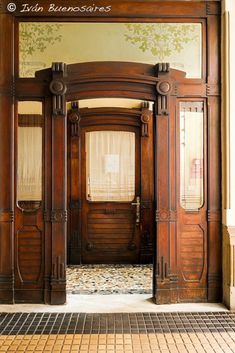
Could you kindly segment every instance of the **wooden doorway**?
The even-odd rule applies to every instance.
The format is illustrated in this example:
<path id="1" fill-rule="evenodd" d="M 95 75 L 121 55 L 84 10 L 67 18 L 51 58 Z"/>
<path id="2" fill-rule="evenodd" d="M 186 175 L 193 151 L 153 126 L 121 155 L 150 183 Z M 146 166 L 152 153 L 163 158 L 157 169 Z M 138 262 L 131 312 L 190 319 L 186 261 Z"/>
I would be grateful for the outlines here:
<path id="1" fill-rule="evenodd" d="M 153 233 L 154 281 L 153 287 L 155 301 L 160 304 L 187 301 L 215 301 L 219 299 L 221 288 L 219 278 L 220 271 L 219 212 L 211 208 L 211 196 L 215 206 L 220 204 L 219 190 L 216 184 L 219 162 L 218 114 L 213 119 L 207 120 L 207 103 L 204 86 L 186 78 L 184 72 L 172 69 L 165 63 L 154 66 L 134 63 L 101 62 L 67 65 L 59 63 L 53 64 L 52 70 L 47 69 L 37 72 L 34 84 L 43 96 L 45 116 L 43 129 L 44 143 L 44 164 L 43 185 L 44 191 L 42 202 L 37 209 L 28 209 L 16 206 L 17 219 L 15 223 L 16 243 L 16 255 L 15 296 L 17 301 L 28 300 L 34 295 L 34 300 L 58 304 L 64 303 L 66 299 L 66 267 L 67 219 L 70 225 L 69 234 L 73 236 L 72 230 L 85 235 L 69 240 L 75 255 L 79 254 L 78 262 L 110 262 L 114 257 L 118 262 L 122 251 L 121 261 L 132 262 L 147 262 L 151 255 L 151 243 L 142 239 L 150 239 Z M 128 201 L 118 202 L 118 210 L 110 200 L 91 201 L 87 180 L 88 159 L 83 151 L 89 152 L 87 142 L 93 132 L 124 132 L 132 135 L 135 146 L 133 157 L 135 164 L 135 177 L 133 183 L 135 190 Z M 112 98 L 126 98 L 154 102 L 153 113 L 145 105 L 140 109 L 103 108 L 99 109 L 80 109 L 74 104 L 67 115 L 66 103 L 101 97 Z M 93 234 L 100 236 L 100 225 L 107 230 L 108 238 L 112 236 L 110 223 L 116 228 L 115 214 L 125 219 L 126 238 L 122 237 L 122 247 L 118 248 L 120 242 L 112 240 L 115 245 L 111 258 L 109 251 L 104 251 L 106 238 L 102 237 L 102 242 L 95 242 Z M 27 254 L 21 244 L 32 242 L 28 235 L 30 229 L 37 230 L 33 251 L 41 254 L 40 261 L 32 258 L 34 274 L 25 265 Z M 140 218 L 138 222 L 137 212 L 138 200 L 140 196 Z M 214 113 L 218 111 L 218 101 L 213 101 Z M 216 161 L 214 169 L 209 167 L 212 160 Z M 75 248 L 78 238 L 84 241 Z M 100 252 L 105 255 L 105 260 L 100 256 Z M 210 189 L 206 181 L 210 179 Z M 69 159 L 67 151 L 69 145 Z"/>
<path id="2" fill-rule="evenodd" d="M 70 210 L 70 218 L 68 224 L 68 262 L 74 264 L 115 263 L 131 263 L 135 264 L 144 263 L 149 263 L 153 261 L 153 231 L 154 227 L 153 214 L 154 189 L 153 184 L 153 115 L 146 102 L 142 104 L 142 108 L 138 109 L 113 108 L 79 109 L 75 102 L 68 114 L 68 202 Z"/>
<path id="3" fill-rule="evenodd" d="M 221 98 L 220 89 L 220 1 L 179 1 L 165 2 L 143 1 L 137 2 L 130 0 L 113 2 L 109 12 L 104 12 L 104 6 L 100 7 L 100 11 L 91 12 L 90 5 L 88 10 L 80 13 L 68 12 L 48 13 L 49 0 L 43 0 L 42 12 L 21 12 L 23 2 L 18 0 L 16 11 L 10 13 L 4 0 L 1 16 L 1 30 L 8 35 L 7 40 L 1 41 L 2 77 L 1 84 L 3 93 L 0 98 L 2 126 L 0 130 L 1 140 L 0 227 L 1 239 L 0 300 L 5 303 L 20 302 L 43 302 L 53 304 L 62 304 L 66 301 L 67 221 L 73 211 L 74 217 L 79 210 L 79 197 L 68 201 L 67 186 L 67 117 L 66 102 L 103 97 L 117 97 L 153 101 L 156 105 L 153 113 L 154 137 L 154 218 L 147 223 L 154 227 L 154 298 L 157 303 L 166 303 L 188 301 L 221 301 L 221 163 L 220 132 L 221 128 L 220 109 Z M 182 71 L 172 69 L 166 64 L 156 64 L 159 56 L 149 64 L 119 62 L 125 58 L 104 59 L 96 58 L 88 64 L 89 56 L 83 63 L 68 65 L 56 63 L 50 68 L 36 72 L 34 77 L 22 77 L 20 73 L 20 23 L 33 22 L 42 22 L 111 22 L 136 24 L 143 23 L 181 23 L 185 25 L 195 23 L 200 27 L 199 74 L 186 77 Z M 42 190 L 40 203 L 18 202 L 17 193 L 18 164 L 17 160 L 20 122 L 21 118 L 17 106 L 18 101 L 36 101 L 42 103 L 42 176 L 41 180 Z M 196 188 L 189 184 L 194 201 L 194 191 L 200 188 L 203 194 L 198 207 L 192 210 L 187 200 L 182 181 L 180 150 L 181 118 L 186 122 L 190 114 L 196 112 L 203 117 L 203 159 L 196 155 L 184 176 L 196 180 Z M 175 30 L 177 40 L 171 40 L 171 30 L 166 41 L 167 46 L 179 46 L 178 39 L 183 35 Z M 50 59 L 50 63 L 59 57 L 61 61 L 72 62 L 62 56 L 65 41 L 61 41 L 60 54 Z M 71 39 L 73 49 L 79 57 L 75 62 L 80 60 L 81 46 L 75 45 Z M 115 62 L 97 62 L 97 60 L 120 60 Z M 161 60 L 172 60 L 170 53 Z M 178 59 L 173 59 L 172 66 L 178 63 Z M 137 60 L 134 54 L 129 61 Z M 161 47 L 157 43 L 153 49 Z M 176 66 L 186 71 L 184 66 Z M 147 205 L 143 205 L 142 215 Z M 194 61 L 187 60 L 191 66 Z M 187 52 L 182 56 L 187 59 Z M 119 51 L 120 47 L 114 42 Z"/>

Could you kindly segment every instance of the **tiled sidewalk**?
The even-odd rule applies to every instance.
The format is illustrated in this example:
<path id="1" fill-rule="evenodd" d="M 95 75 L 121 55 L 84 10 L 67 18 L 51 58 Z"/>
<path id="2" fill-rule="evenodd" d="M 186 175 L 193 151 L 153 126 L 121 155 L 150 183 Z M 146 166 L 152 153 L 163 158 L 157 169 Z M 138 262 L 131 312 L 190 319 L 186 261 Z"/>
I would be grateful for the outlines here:
<path id="1" fill-rule="evenodd" d="M 67 267 L 67 292 L 70 294 L 139 294 L 152 294 L 152 265 L 79 265 L 73 266 L 71 265 Z"/>
<path id="2" fill-rule="evenodd" d="M 158 313 L 102 314 L 54 313 L 24 313 L 10 314 L 4 313 L 0 315 L 0 353 L 16 352 L 59 353 L 65 352 L 76 353 L 116 353 L 120 352 L 133 353 L 153 353 L 157 352 L 166 353 L 191 353 L 198 352 L 228 353 L 235 352 L 235 313 L 227 312 L 220 312 L 212 313 Z"/>

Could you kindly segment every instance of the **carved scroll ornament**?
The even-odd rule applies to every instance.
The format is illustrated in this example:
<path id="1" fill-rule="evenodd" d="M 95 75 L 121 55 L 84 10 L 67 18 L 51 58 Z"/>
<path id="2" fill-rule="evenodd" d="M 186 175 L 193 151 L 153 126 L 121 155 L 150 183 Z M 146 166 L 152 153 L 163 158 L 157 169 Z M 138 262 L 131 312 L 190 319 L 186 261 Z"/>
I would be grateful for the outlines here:
<path id="1" fill-rule="evenodd" d="M 67 91 L 67 86 L 64 79 L 65 79 L 67 72 L 66 68 L 66 64 L 62 63 L 53 63 L 52 66 L 52 81 L 50 82 L 49 89 L 53 96 L 53 114 L 54 116 L 58 116 L 60 115 L 65 116 L 66 114 L 66 105 L 65 94 Z"/>
<path id="2" fill-rule="evenodd" d="M 156 86 L 157 96 L 157 115 L 166 115 L 166 117 L 169 113 L 169 106 L 168 108 L 169 102 L 169 97 L 168 97 L 171 92 L 171 88 L 172 89 L 169 77 L 169 72 L 170 68 L 169 63 L 160 63 L 156 65 L 156 72 L 159 79 Z"/>

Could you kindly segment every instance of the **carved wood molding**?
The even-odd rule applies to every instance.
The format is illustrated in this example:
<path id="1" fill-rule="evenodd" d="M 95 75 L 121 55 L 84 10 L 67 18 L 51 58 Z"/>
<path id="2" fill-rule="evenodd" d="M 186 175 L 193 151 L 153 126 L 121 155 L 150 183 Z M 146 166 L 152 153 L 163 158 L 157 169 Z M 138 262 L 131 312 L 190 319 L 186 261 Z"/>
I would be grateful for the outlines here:
<path id="1" fill-rule="evenodd" d="M 66 223 L 67 221 L 67 210 L 63 210 L 57 209 L 56 210 L 52 210 L 51 213 L 51 222 L 54 223 Z"/>
<path id="2" fill-rule="evenodd" d="M 175 284 L 177 283 L 179 279 L 178 274 L 169 273 L 171 272 L 170 267 L 164 256 L 161 256 L 160 261 L 158 261 L 157 266 L 157 278 L 158 282 L 166 282 L 169 284 Z"/>
<path id="3" fill-rule="evenodd" d="M 208 273 L 208 284 L 210 285 L 214 283 L 220 283 L 221 285 L 222 277 L 222 273 Z"/>
<path id="4" fill-rule="evenodd" d="M 9 210 L 1 209 L 0 212 L 0 222 L 7 222 L 11 223 L 14 222 L 14 212 L 13 210 Z"/>
<path id="5" fill-rule="evenodd" d="M 157 267 L 157 274 L 158 280 L 162 281 L 162 282 L 166 280 L 167 278 L 168 280 L 168 270 L 169 272 L 168 264 L 165 260 L 165 257 L 163 256 L 162 255 L 159 262 L 158 260 Z"/>
<path id="6" fill-rule="evenodd" d="M 220 85 L 218 84 L 206 84 L 206 95 L 209 96 L 220 96 L 221 92 Z"/>
<path id="7" fill-rule="evenodd" d="M 221 12 L 220 7 L 220 3 L 212 2 L 208 2 L 207 0 L 206 5 L 206 13 L 207 17 L 209 15 L 219 15 Z"/>
<path id="8" fill-rule="evenodd" d="M 156 222 L 176 222 L 177 220 L 177 211 L 175 210 L 162 209 L 160 210 L 156 210 Z"/>
<path id="9" fill-rule="evenodd" d="M 222 218 L 221 211 L 219 210 L 208 210 L 207 213 L 207 221 L 210 222 L 221 222 L 221 216 Z"/>
<path id="10" fill-rule="evenodd" d="M 157 115 L 163 115 L 167 116 L 169 113 L 169 96 L 172 90 L 172 85 L 168 76 L 169 76 L 170 67 L 169 63 L 158 63 L 156 66 L 156 73 L 159 80 L 156 85 L 157 97 L 157 105 L 156 103 L 157 111 Z"/>
<path id="11" fill-rule="evenodd" d="M 149 109 L 149 102 L 143 102 L 142 105 L 141 122 L 142 123 L 141 128 L 141 136 L 144 137 L 149 137 L 149 123 L 152 116 L 152 112 Z"/>
<path id="12" fill-rule="evenodd" d="M 70 111 L 68 113 L 68 118 L 70 122 L 71 129 L 70 131 L 71 137 L 79 137 L 80 135 L 80 125 L 81 117 L 79 111 L 78 102 L 72 102 L 72 106 Z"/>
<path id="13" fill-rule="evenodd" d="M 44 220 L 45 222 L 60 223 L 66 223 L 67 221 L 67 210 L 60 209 L 56 209 L 54 210 L 50 210 L 52 211 L 46 210 L 44 212 Z"/>
<path id="14" fill-rule="evenodd" d="M 52 282 L 55 281 L 64 282 L 65 280 L 65 264 L 64 260 L 61 259 L 61 256 L 56 256 L 52 264 L 52 271 L 51 278 Z"/>
<path id="15" fill-rule="evenodd" d="M 62 63 L 53 63 L 52 66 L 52 80 L 50 83 L 49 87 L 50 91 L 53 95 L 53 115 L 56 116 L 65 116 L 66 114 L 66 105 L 65 94 L 67 91 L 67 86 L 65 82 L 65 78 L 67 75 L 67 68 L 66 64 Z"/>

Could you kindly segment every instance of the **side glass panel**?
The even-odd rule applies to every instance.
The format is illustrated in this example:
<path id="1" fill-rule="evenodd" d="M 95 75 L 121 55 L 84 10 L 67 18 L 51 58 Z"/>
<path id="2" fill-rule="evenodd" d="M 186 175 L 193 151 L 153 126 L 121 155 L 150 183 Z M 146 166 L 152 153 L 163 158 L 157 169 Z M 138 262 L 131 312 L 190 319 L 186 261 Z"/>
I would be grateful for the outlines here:
<path id="1" fill-rule="evenodd" d="M 87 183 L 86 187 L 87 193 L 87 200 L 92 201 L 132 201 L 135 196 L 135 133 L 124 131 L 95 131 L 91 132 L 87 132 L 85 136 L 86 140 L 86 177 Z"/>
<path id="2" fill-rule="evenodd" d="M 203 152 L 204 148 L 203 143 L 203 136 L 204 132 L 203 125 L 203 102 L 180 102 L 180 203 L 183 208 L 187 210 L 196 210 L 203 206 L 204 199 L 203 180 L 204 172 L 203 167 L 204 163 L 203 158 Z"/>
<path id="3" fill-rule="evenodd" d="M 17 186 L 17 200 L 19 205 L 24 209 L 27 202 L 31 202 L 31 208 L 34 203 L 42 200 L 42 151 L 43 129 L 42 102 L 37 102 L 26 101 L 18 103 L 18 150 Z M 21 205 L 24 204 L 24 207 Z"/>

